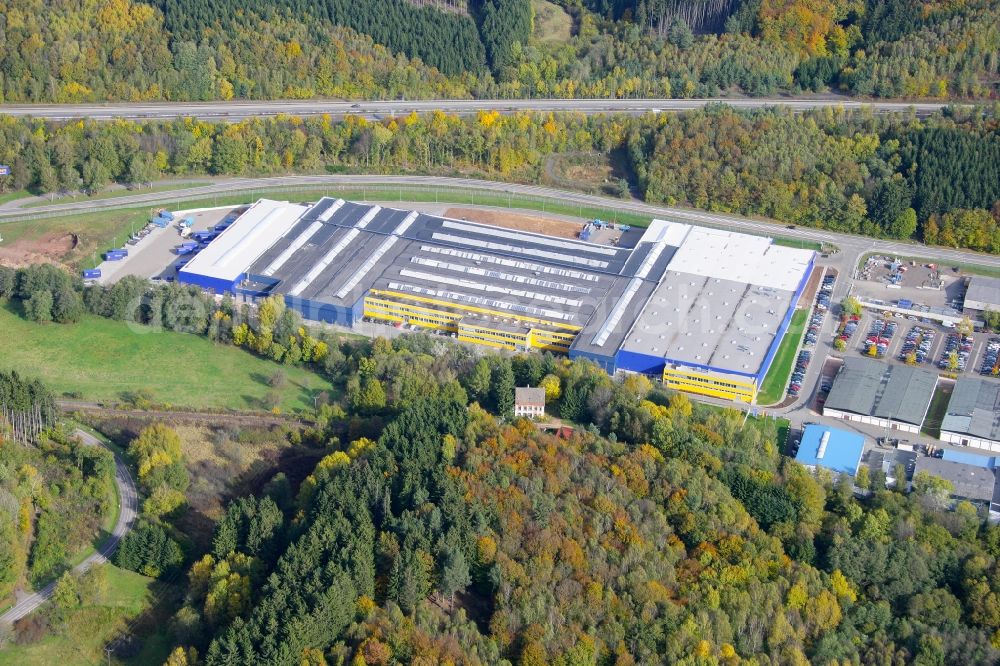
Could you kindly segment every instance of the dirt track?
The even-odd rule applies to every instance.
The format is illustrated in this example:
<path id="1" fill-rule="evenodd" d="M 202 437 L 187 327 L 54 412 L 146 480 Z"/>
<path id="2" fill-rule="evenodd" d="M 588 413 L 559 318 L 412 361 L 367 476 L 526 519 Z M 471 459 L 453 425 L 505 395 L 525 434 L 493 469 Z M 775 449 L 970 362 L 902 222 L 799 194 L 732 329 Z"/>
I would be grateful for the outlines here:
<path id="1" fill-rule="evenodd" d="M 58 405 L 63 411 L 99 414 L 106 418 L 132 418 L 153 419 L 207 425 L 231 424 L 245 426 L 263 426 L 286 425 L 301 427 L 305 425 L 304 421 L 291 416 L 260 414 L 244 414 L 157 410 L 145 410 L 109 407 L 105 407 L 98 403 L 71 401 L 58 401 Z"/>
<path id="2" fill-rule="evenodd" d="M 60 234 L 55 236 L 48 236 L 34 240 L 28 240 L 20 239 L 9 243 L 5 242 L 0 245 L 0 265 L 18 268 L 39 263 L 59 263 L 76 246 L 77 240 L 73 234 Z"/>
<path id="3" fill-rule="evenodd" d="M 487 224 L 494 226 L 531 232 L 565 238 L 578 238 L 579 233 L 582 228 L 582 224 L 567 221 L 553 218 L 519 213 L 473 208 L 452 207 L 445 211 L 445 217 Z"/>

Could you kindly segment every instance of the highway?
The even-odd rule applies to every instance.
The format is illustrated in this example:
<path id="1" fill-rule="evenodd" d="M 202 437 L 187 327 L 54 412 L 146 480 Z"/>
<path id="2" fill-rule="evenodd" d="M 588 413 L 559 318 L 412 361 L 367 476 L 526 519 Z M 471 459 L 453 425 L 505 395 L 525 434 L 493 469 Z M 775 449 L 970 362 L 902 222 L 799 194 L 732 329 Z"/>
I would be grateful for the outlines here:
<path id="1" fill-rule="evenodd" d="M 120 505 L 119 516 L 111 534 L 96 552 L 92 554 L 74 568 L 75 573 L 80 574 L 95 566 L 108 561 L 116 549 L 120 541 L 131 529 L 136 519 L 138 507 L 138 496 L 134 482 L 125 463 L 119 456 L 115 454 L 115 481 L 117 486 Z M 0 617 L 0 625 L 9 625 L 33 612 L 52 596 L 56 582 L 54 581 L 42 589 L 22 598 L 10 609 Z M 74 433 L 85 445 L 96 446 L 103 446 L 99 439 L 78 428 Z"/>
<path id="2" fill-rule="evenodd" d="M 484 111 L 507 113 L 522 111 L 551 112 L 574 112 L 586 114 L 623 113 L 636 115 L 652 112 L 683 112 L 721 103 L 740 109 L 771 107 L 787 108 L 797 112 L 821 108 L 868 109 L 877 113 L 912 113 L 927 115 L 944 108 L 947 104 L 928 102 L 872 101 L 839 96 L 810 97 L 667 99 L 648 98 L 636 99 L 512 99 L 478 100 L 456 99 L 367 101 L 299 100 L 200 102 L 93 103 L 64 105 L 58 104 L 14 104 L 0 105 L 0 113 L 12 116 L 27 116 L 56 120 L 87 118 L 98 120 L 121 118 L 134 120 L 169 119 L 180 117 L 192 117 L 209 120 L 240 120 L 252 117 L 275 116 L 281 114 L 300 116 L 330 115 L 341 116 L 352 114 L 374 119 L 440 110 L 454 114 L 469 115 Z"/>

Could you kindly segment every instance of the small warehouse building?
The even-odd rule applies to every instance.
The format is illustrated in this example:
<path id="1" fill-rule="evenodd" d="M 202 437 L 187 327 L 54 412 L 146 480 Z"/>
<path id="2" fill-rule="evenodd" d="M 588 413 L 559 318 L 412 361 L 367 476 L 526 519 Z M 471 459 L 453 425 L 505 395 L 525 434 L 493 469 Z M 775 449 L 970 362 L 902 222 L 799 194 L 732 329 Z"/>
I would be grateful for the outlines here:
<path id="1" fill-rule="evenodd" d="M 865 456 L 865 463 L 872 473 L 879 472 L 884 475 L 885 481 L 889 486 L 896 486 L 897 481 L 901 481 L 904 487 L 912 477 L 918 455 L 915 451 L 898 448 L 887 449 L 881 448 L 871 448 Z M 897 474 L 902 471 L 902 478 L 898 479 Z"/>
<path id="2" fill-rule="evenodd" d="M 514 413 L 515 417 L 525 417 L 529 418 L 540 417 L 544 415 L 545 405 L 545 392 L 543 388 L 535 387 L 516 387 L 515 392 Z"/>
<path id="3" fill-rule="evenodd" d="M 982 506 L 989 507 L 993 504 L 996 487 L 996 477 L 993 469 L 976 465 L 952 461 L 934 457 L 926 456 L 917 459 L 915 467 L 914 476 L 923 472 L 950 482 L 953 486 L 952 499 L 966 500 Z"/>
<path id="4" fill-rule="evenodd" d="M 797 462 L 813 470 L 820 466 L 839 474 L 844 473 L 855 476 L 860 464 L 864 449 L 864 438 L 858 434 L 817 424 L 810 424 L 805 427 L 795 458 Z"/>
<path id="5" fill-rule="evenodd" d="M 246 279 L 248 267 L 270 248 L 280 238 L 309 207 L 285 202 L 262 199 L 253 205 L 178 272 L 178 280 L 217 293 L 236 293 L 240 284 Z"/>
<path id="6" fill-rule="evenodd" d="M 994 312 L 1000 311 L 1000 278 L 995 278 L 980 276 L 973 276 L 969 282 L 964 299 L 964 307 L 968 310 L 980 312 L 988 310 Z"/>
<path id="7" fill-rule="evenodd" d="M 977 378 L 961 377 L 956 382 L 941 427 L 941 440 L 950 444 L 1000 452 L 1000 383 Z"/>
<path id="8" fill-rule="evenodd" d="M 918 434 L 925 418 L 937 383 L 937 374 L 911 366 L 887 364 L 872 359 L 848 357 L 835 377 L 832 388 L 823 408 L 823 415 L 909 433 Z"/>

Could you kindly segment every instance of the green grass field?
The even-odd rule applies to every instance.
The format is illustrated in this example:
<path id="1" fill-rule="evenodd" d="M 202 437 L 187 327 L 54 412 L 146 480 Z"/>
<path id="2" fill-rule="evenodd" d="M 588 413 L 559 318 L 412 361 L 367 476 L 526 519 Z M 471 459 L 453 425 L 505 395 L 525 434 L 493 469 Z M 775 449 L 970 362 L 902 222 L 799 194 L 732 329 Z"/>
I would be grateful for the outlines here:
<path id="1" fill-rule="evenodd" d="M 926 416 L 922 425 L 921 432 L 935 438 L 940 438 L 940 429 L 944 418 L 947 412 L 947 408 L 952 394 L 952 389 L 950 383 L 947 389 L 939 384 L 935 390 Z"/>
<path id="2" fill-rule="evenodd" d="M 761 387 L 757 401 L 761 405 L 769 405 L 779 402 L 784 396 L 784 392 L 796 355 L 796 351 L 807 320 L 809 311 L 804 309 L 794 311 L 790 324 Z"/>
<path id="3" fill-rule="evenodd" d="M 64 630 L 58 633 L 53 633 L 30 645 L 9 645 L 0 651 L 0 666 L 50 666 L 54 664 L 69 666 L 80 664 L 108 664 L 103 648 L 128 621 L 142 613 L 150 604 L 155 584 L 152 579 L 106 564 L 107 591 L 102 602 L 82 607 L 71 614 Z M 156 663 L 163 663 L 161 658 Z"/>
<path id="4" fill-rule="evenodd" d="M 811 241 L 787 238 L 775 238 L 774 243 L 776 245 L 801 249 L 810 249 L 818 252 L 823 250 L 823 245 L 820 243 Z"/>
<path id="5" fill-rule="evenodd" d="M 0 193 L 0 204 L 32 196 L 31 193 L 25 190 L 11 191 L 13 192 Z"/>
<path id="6" fill-rule="evenodd" d="M 73 215 L 8 222 L 0 222 L 0 233 L 3 237 L 5 247 L 17 241 L 29 242 L 63 237 L 73 234 L 77 237 L 76 247 L 61 256 L 54 256 L 50 258 L 76 268 L 99 258 L 99 253 L 113 246 L 121 246 L 130 235 L 131 229 L 143 227 L 150 215 L 151 207 L 147 206 L 140 208 L 127 208 Z"/>
<path id="7" fill-rule="evenodd" d="M 300 368 L 278 365 L 231 346 L 216 344 L 200 336 L 162 331 L 91 316 L 74 325 L 39 325 L 23 320 L 8 304 L 0 309 L 0 367 L 12 368 L 26 375 L 40 377 L 58 394 L 78 394 L 82 400 L 119 401 L 123 392 L 149 389 L 156 403 L 193 408 L 227 408 L 243 410 L 261 410 L 263 397 L 272 390 L 266 381 L 280 367 L 289 379 L 279 392 L 283 411 L 300 411 L 312 405 L 312 396 L 319 391 L 333 391 L 330 382 L 316 374 Z"/>
<path id="8" fill-rule="evenodd" d="M 91 195 L 78 194 L 70 196 L 60 196 L 53 199 L 47 199 L 24 204 L 23 208 L 27 209 L 61 203 L 67 203 L 67 199 L 77 201 L 85 202 L 118 198 L 131 195 L 172 191 L 211 184 L 210 181 L 198 181 L 186 183 L 166 183 L 134 190 L 124 189 L 111 190 Z M 0 196 L 0 203 L 4 202 Z M 25 193 L 21 196 L 30 196 Z"/>

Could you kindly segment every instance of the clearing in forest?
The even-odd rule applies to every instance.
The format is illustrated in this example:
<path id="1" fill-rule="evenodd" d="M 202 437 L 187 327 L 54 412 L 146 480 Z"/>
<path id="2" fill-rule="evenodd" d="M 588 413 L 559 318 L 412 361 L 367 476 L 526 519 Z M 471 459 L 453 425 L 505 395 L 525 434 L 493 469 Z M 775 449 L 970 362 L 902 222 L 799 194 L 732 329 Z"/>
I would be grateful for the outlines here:
<path id="1" fill-rule="evenodd" d="M 561 7 L 547 0 L 532 0 L 531 3 L 534 15 L 534 38 L 543 43 L 555 43 L 568 41 L 572 35 L 573 20 L 571 16 Z"/>

